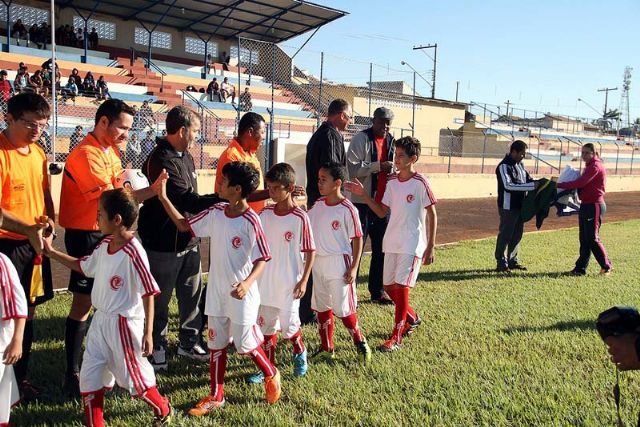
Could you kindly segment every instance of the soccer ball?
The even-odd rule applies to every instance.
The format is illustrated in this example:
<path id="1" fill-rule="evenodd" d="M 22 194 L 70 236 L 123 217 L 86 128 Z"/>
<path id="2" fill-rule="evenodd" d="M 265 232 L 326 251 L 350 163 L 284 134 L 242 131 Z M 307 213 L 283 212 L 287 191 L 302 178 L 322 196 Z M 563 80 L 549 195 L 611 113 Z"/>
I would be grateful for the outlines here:
<path id="1" fill-rule="evenodd" d="M 116 179 L 116 187 L 121 188 L 126 188 L 134 191 L 148 187 L 149 183 L 146 177 L 140 170 L 132 169 L 125 169 Z"/>

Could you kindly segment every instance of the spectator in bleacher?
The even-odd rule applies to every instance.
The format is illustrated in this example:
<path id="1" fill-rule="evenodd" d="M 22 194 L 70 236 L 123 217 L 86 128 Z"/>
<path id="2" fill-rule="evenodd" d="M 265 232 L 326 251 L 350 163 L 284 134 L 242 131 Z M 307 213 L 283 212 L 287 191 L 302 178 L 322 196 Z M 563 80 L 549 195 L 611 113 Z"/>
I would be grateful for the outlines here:
<path id="1" fill-rule="evenodd" d="M 240 95 L 239 99 L 239 103 L 240 111 L 247 112 L 245 111 L 250 111 L 252 108 L 252 97 L 250 92 L 249 91 L 249 87 L 245 87 L 245 91 Z"/>
<path id="2" fill-rule="evenodd" d="M 76 68 L 75 67 L 72 71 L 72 75 L 71 73 L 70 78 L 73 78 L 75 82 L 77 87 L 80 89 L 82 86 L 82 79 L 80 75 L 79 74 L 79 70 Z"/>
<path id="3" fill-rule="evenodd" d="M 29 74 L 26 66 L 20 66 L 14 80 L 14 88 L 16 93 L 18 93 L 29 90 Z"/>
<path id="4" fill-rule="evenodd" d="M 209 96 L 209 101 L 214 102 L 223 102 L 220 91 L 220 86 L 217 80 L 218 79 L 214 77 L 207 87 L 207 93 Z"/>
<path id="5" fill-rule="evenodd" d="M 145 100 L 139 110 L 139 113 L 141 129 L 142 130 L 149 128 L 149 129 L 154 130 L 156 125 L 156 120 L 153 111 L 150 106 L 148 100 Z"/>
<path id="6" fill-rule="evenodd" d="M 79 125 L 75 127 L 74 132 L 70 137 L 70 140 L 68 152 L 69 154 L 76 147 L 76 145 L 77 147 L 84 137 L 83 128 L 83 127 Z"/>
<path id="7" fill-rule="evenodd" d="M 236 94 L 235 90 L 235 86 L 229 83 L 228 78 L 229 77 L 224 77 L 223 82 L 220 89 L 221 93 L 222 102 L 226 103 L 226 99 L 231 96 L 231 103 L 235 105 L 235 98 Z"/>
<path id="8" fill-rule="evenodd" d="M 31 27 L 30 27 L 28 32 L 29 34 L 29 42 L 40 48 L 40 33 L 39 26 L 34 22 Z"/>
<path id="9" fill-rule="evenodd" d="M 70 25 L 66 27 L 66 45 L 75 47 L 77 43 L 74 27 Z"/>
<path id="10" fill-rule="evenodd" d="M 212 68 L 214 68 L 215 62 L 211 54 L 207 54 L 206 62 L 207 66 L 207 73 L 210 73 Z"/>
<path id="11" fill-rule="evenodd" d="M 67 99 L 71 99 L 75 105 L 75 101 L 76 95 L 77 97 L 79 93 L 79 89 L 76 84 L 75 79 L 71 76 L 70 76 L 67 84 L 61 89 L 62 103 L 66 103 Z"/>
<path id="12" fill-rule="evenodd" d="M 143 160 L 142 155 L 142 149 L 141 145 L 140 140 L 137 134 L 132 133 L 127 143 L 125 154 L 126 159 L 127 163 L 127 167 L 135 169 L 140 168 Z"/>
<path id="13" fill-rule="evenodd" d="M 40 26 L 39 30 L 40 34 L 40 41 L 42 44 L 42 49 L 46 49 L 47 48 L 47 44 L 51 44 L 51 27 L 47 22 L 43 21 Z"/>
<path id="14" fill-rule="evenodd" d="M 83 30 L 83 28 L 78 28 L 76 34 L 76 39 L 77 47 L 80 48 L 84 48 L 84 42 L 85 34 Z"/>
<path id="15" fill-rule="evenodd" d="M 92 31 L 91 32 L 88 36 L 89 45 L 90 49 L 95 49 L 98 47 L 99 37 L 95 27 L 92 27 Z"/>
<path id="16" fill-rule="evenodd" d="M 138 225 L 140 238 L 149 258 L 151 273 L 156 279 L 162 293 L 155 299 L 153 335 L 154 350 L 151 361 L 155 369 L 167 369 L 166 353 L 170 301 L 175 287 L 179 310 L 178 356 L 204 361 L 208 360 L 207 348 L 202 341 L 201 330 L 203 322 L 200 306 L 203 290 L 201 278 L 201 262 L 199 248 L 199 239 L 192 237 L 191 233 L 179 232 L 171 221 L 158 199 L 150 199 L 140 210 Z M 167 182 L 167 195 L 181 215 L 191 216 L 212 206 L 221 200 L 215 195 L 199 195 L 194 162 L 188 148 L 195 140 L 201 126 L 198 114 L 182 106 L 176 106 L 168 112 L 166 120 L 167 136 L 156 140 L 156 148 L 143 164 L 142 170 L 149 180 L 156 180 L 164 168 L 170 176 Z"/>
<path id="17" fill-rule="evenodd" d="M 197 92 L 197 89 L 192 85 L 187 85 L 185 89 L 186 91 L 193 92 Z"/>
<path id="18" fill-rule="evenodd" d="M 8 74 L 6 70 L 0 70 L 0 112 L 4 114 L 6 111 L 6 106 L 8 101 L 11 96 L 13 96 L 14 90 L 11 84 L 8 79 Z"/>
<path id="19" fill-rule="evenodd" d="M 20 45 L 20 39 L 26 40 L 24 41 L 28 43 L 28 32 L 21 19 L 18 19 L 14 24 L 12 28 L 11 35 L 11 36 L 15 38 L 18 46 Z"/>
<path id="20" fill-rule="evenodd" d="M 205 88 L 202 88 L 202 87 L 198 89 L 198 93 L 200 93 L 204 94 L 205 92 Z"/>
<path id="21" fill-rule="evenodd" d="M 103 75 L 101 75 L 96 83 L 97 95 L 97 99 L 102 100 L 111 99 L 111 96 L 109 92 L 108 85 Z"/>
<path id="22" fill-rule="evenodd" d="M 51 135 L 47 129 L 43 129 L 40 139 L 38 141 L 39 144 L 43 149 L 46 154 L 52 154 L 52 140 Z"/>
<path id="23" fill-rule="evenodd" d="M 29 80 L 30 85 L 37 94 L 39 94 L 43 92 L 43 88 L 44 84 L 42 77 L 42 71 L 40 70 L 36 70 Z"/>
<path id="24" fill-rule="evenodd" d="M 153 150 L 155 148 L 156 142 L 154 132 L 153 130 L 148 130 L 144 139 L 141 141 L 142 153 L 143 158 L 147 158 Z"/>
<path id="25" fill-rule="evenodd" d="M 230 57 L 225 50 L 220 54 L 219 58 L 220 62 L 223 66 L 223 69 L 226 71 L 230 70 L 229 69 Z"/>
<path id="26" fill-rule="evenodd" d="M 44 69 L 42 74 L 43 80 L 43 85 L 45 89 L 45 96 L 50 94 L 52 90 L 52 80 L 55 85 L 55 89 L 56 93 L 60 91 L 60 85 L 61 75 L 59 70 L 60 69 L 56 67 L 55 75 L 50 68 Z"/>
<path id="27" fill-rule="evenodd" d="M 82 87 L 83 87 L 83 93 L 86 95 L 94 95 L 96 92 L 96 85 L 94 77 L 91 71 L 88 71 L 86 75 L 85 76 Z"/>

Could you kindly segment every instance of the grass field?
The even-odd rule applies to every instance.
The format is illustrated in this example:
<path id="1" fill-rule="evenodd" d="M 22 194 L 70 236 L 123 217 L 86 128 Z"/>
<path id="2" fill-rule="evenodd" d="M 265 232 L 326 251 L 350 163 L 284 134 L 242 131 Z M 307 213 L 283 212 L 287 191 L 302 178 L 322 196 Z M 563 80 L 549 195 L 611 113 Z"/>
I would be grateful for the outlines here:
<path id="1" fill-rule="evenodd" d="M 342 325 L 336 325 L 336 364 L 312 364 L 305 379 L 293 380 L 289 345 L 280 345 L 277 356 L 283 377 L 283 399 L 272 407 L 263 402 L 263 387 L 246 385 L 243 380 L 254 368 L 248 359 L 232 354 L 229 359 L 226 390 L 227 407 L 204 420 L 188 418 L 183 412 L 208 392 L 208 367 L 170 359 L 170 373 L 158 377 L 161 392 L 168 394 L 179 414 L 174 425 L 445 425 L 449 426 L 502 425 L 614 425 L 615 413 L 611 389 L 615 376 L 605 348 L 594 329 L 594 320 L 599 312 L 613 305 L 640 305 L 640 267 L 636 237 L 640 234 L 640 221 L 606 224 L 601 233 L 616 269 L 610 277 L 598 276 L 599 267 L 593 262 L 586 277 L 575 278 L 561 275 L 573 267 L 577 251 L 577 229 L 525 235 L 520 260 L 528 265 L 530 271 L 507 276 L 492 273 L 494 239 L 463 243 L 438 249 L 435 266 L 422 269 L 417 288 L 410 297 L 425 322 L 396 354 L 375 353 L 371 367 L 357 366 L 355 352 Z M 63 294 L 39 310 L 31 374 L 33 381 L 47 388 L 48 401 L 14 409 L 12 420 L 13 425 L 82 425 L 81 403 L 62 401 L 60 391 L 64 362 L 62 338 L 70 297 Z M 118 392 L 106 398 L 106 422 L 112 426 L 148 426 L 152 415 L 145 404 Z M 368 304 L 366 285 L 359 287 L 361 324 L 372 347 L 380 343 L 391 330 L 393 308 Z M 640 406 L 640 377 L 634 373 L 621 375 L 623 418 L 634 423 Z M 319 344 L 315 327 L 304 327 L 306 345 L 314 350 Z M 175 305 L 171 327 L 176 331 Z"/>

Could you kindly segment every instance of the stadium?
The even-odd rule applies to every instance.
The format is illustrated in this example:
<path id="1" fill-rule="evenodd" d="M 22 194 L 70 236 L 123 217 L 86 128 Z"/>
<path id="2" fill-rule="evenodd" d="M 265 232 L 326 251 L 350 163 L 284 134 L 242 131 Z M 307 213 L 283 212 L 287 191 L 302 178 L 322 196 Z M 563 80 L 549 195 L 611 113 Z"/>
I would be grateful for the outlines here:
<path id="1" fill-rule="evenodd" d="M 289 425 L 602 425 L 616 422 L 617 413 L 611 389 L 616 381 L 615 367 L 594 328 L 598 313 L 614 305 L 636 306 L 639 271 L 635 238 L 640 227 L 640 133 L 629 112 L 630 66 L 625 70 L 620 109 L 588 117 L 474 100 L 437 98 L 436 55 L 427 78 L 406 62 L 392 67 L 377 58 L 342 57 L 326 45 L 321 53 L 305 47 L 310 40 L 350 14 L 347 2 L 341 10 L 306 1 L 288 0 L 40 1 L 15 0 L 0 4 L 0 66 L 12 87 L 0 103 L 0 127 L 4 130 L 9 96 L 22 92 L 42 93 L 52 107 L 52 116 L 40 142 L 49 163 L 52 200 L 58 213 L 65 162 L 75 146 L 93 128 L 96 111 L 107 98 L 121 99 L 136 110 L 127 143 L 119 146 L 123 169 L 140 169 L 155 146 L 155 139 L 166 134 L 167 112 L 179 105 L 195 111 L 202 126 L 195 143 L 188 148 L 195 162 L 200 193 L 213 193 L 220 156 L 238 135 L 240 118 L 249 111 L 263 116 L 267 132 L 257 155 L 263 172 L 281 161 L 294 166 L 300 187 L 308 186 L 305 176 L 307 144 L 326 119 L 333 99 L 344 99 L 353 112 L 343 135 L 347 151 L 353 136 L 369 128 L 377 108 L 386 106 L 395 115 L 388 131 L 397 139 L 408 135 L 420 140 L 421 151 L 415 170 L 427 177 L 438 200 L 437 262 L 422 268 L 411 300 L 424 315 L 422 326 L 398 354 L 373 353 L 373 365 L 358 367 L 345 330 L 336 329 L 338 361 L 312 365 L 305 379 L 283 374 L 283 399 L 271 407 L 260 400 L 261 390 L 243 381 L 254 367 L 239 356 L 230 354 L 226 408 L 199 420 L 185 414 L 197 396 L 208 390 L 208 366 L 170 356 L 170 372 L 158 375 L 158 384 L 176 410 L 174 425 L 260 424 Z M 527 144 L 526 168 L 534 178 L 558 176 L 567 166 L 584 172 L 583 151 L 587 143 L 595 147 L 607 173 L 607 214 L 601 233 L 616 267 L 612 276 L 566 277 L 578 245 L 577 217 L 549 216 L 539 231 L 533 221 L 526 223 L 523 250 L 529 270 L 504 276 L 494 272 L 492 255 L 499 219 L 496 210 L 496 169 L 517 139 Z M 82 402 L 61 396 L 65 318 L 72 298 L 67 291 L 68 269 L 53 263 L 54 298 L 39 311 L 30 375 L 45 390 L 40 401 L 13 408 L 11 425 L 82 425 Z M 358 280 L 359 317 L 370 342 L 384 341 L 393 310 L 369 303 L 366 288 L 371 247 L 366 245 Z M 116 388 L 108 397 L 105 418 L 108 425 L 148 425 L 151 419 L 144 406 Z M 634 373 L 620 376 L 623 397 L 621 418 L 635 420 L 640 383 Z M 169 347 L 177 347 L 178 311 L 175 299 L 170 306 Z M 315 325 L 302 327 L 309 348 L 320 345 Z M 209 242 L 202 241 L 202 272 L 209 271 Z M 282 344 L 275 358 L 287 369 L 291 364 Z M 107 83 L 103 87 L 87 80 L 88 73 Z M 64 251 L 63 238 L 54 244 Z M 438 44 L 413 49 L 433 49 Z"/>

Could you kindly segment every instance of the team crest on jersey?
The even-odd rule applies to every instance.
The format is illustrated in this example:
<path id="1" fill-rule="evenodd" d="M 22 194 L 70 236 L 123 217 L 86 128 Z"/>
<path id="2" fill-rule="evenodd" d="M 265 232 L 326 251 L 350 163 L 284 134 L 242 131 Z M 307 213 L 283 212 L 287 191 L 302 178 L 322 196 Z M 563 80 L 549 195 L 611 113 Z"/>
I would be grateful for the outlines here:
<path id="1" fill-rule="evenodd" d="M 214 341 L 216 336 L 216 333 L 214 329 L 209 328 L 208 331 L 208 338 L 210 341 Z"/>
<path id="2" fill-rule="evenodd" d="M 331 224 L 331 226 L 334 230 L 338 230 L 340 227 L 340 222 L 338 220 L 334 220 Z"/>
<path id="3" fill-rule="evenodd" d="M 410 195 L 407 195 L 406 199 L 408 203 L 412 203 L 414 200 L 414 195 L 412 194 L 408 194 Z"/>
<path id="4" fill-rule="evenodd" d="M 263 316 L 259 316 L 257 320 L 257 325 L 261 327 L 264 326 L 265 322 L 264 318 Z"/>
<path id="5" fill-rule="evenodd" d="M 121 277 L 116 275 L 117 276 L 113 276 L 110 280 L 110 286 L 112 289 L 112 290 L 116 291 L 122 286 L 124 282 L 122 278 Z"/>
<path id="6" fill-rule="evenodd" d="M 285 231 L 284 237 L 285 241 L 290 242 L 291 242 L 294 236 L 292 232 L 291 231 L 287 231 L 286 233 Z"/>
<path id="7" fill-rule="evenodd" d="M 242 245 L 242 241 L 240 237 L 238 236 L 234 236 L 231 241 L 232 245 L 235 249 L 237 249 Z"/>

